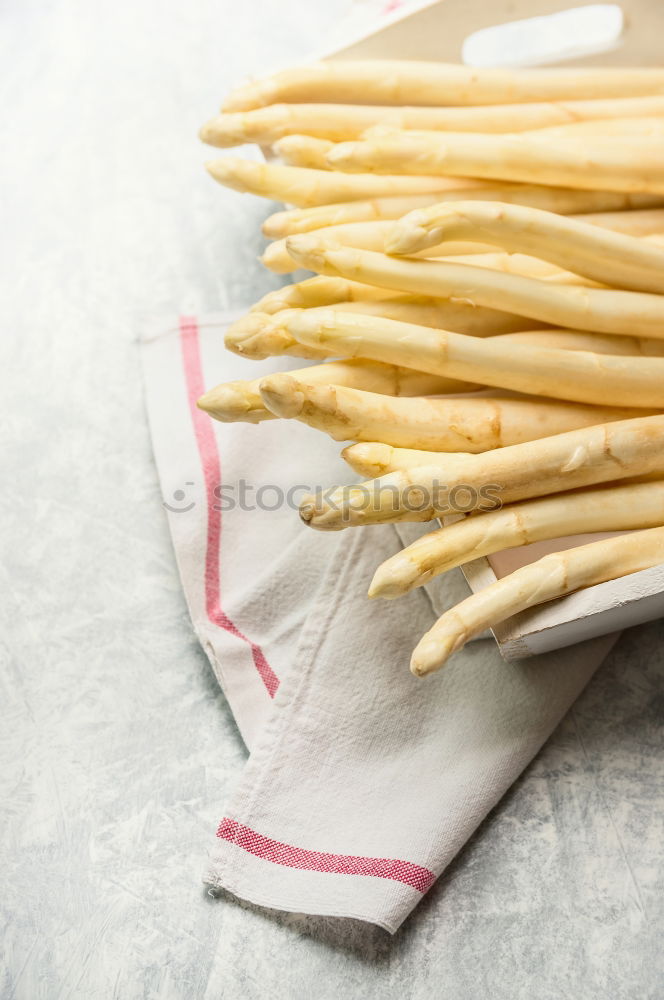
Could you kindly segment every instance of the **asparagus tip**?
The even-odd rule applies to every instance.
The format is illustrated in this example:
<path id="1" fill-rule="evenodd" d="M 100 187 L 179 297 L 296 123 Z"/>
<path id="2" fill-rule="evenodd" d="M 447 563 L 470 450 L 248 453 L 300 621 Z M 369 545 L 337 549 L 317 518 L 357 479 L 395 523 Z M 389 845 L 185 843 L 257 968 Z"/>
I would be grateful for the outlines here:
<path id="1" fill-rule="evenodd" d="M 196 402 L 197 408 L 213 416 L 214 408 L 212 399 L 213 391 L 209 391 L 199 398 Z"/>
<path id="2" fill-rule="evenodd" d="M 230 93 L 222 104 L 221 109 L 222 114 L 250 111 L 255 109 L 256 105 L 247 94 L 248 87 L 242 87 Z"/>
<path id="3" fill-rule="evenodd" d="M 368 443 L 360 442 L 348 446 L 342 450 L 341 457 L 357 472 L 367 478 L 377 478 L 384 474 L 389 469 L 392 450 L 391 446 L 378 443 Z"/>
<path id="4" fill-rule="evenodd" d="M 381 568 L 379 567 L 374 576 L 369 587 L 367 596 L 371 599 L 381 598 L 384 599 L 393 599 L 402 596 L 406 592 L 404 587 L 400 586 L 398 582 L 390 581 L 390 579 L 381 579 Z"/>
<path id="5" fill-rule="evenodd" d="M 228 172 L 222 165 L 224 161 L 216 160 L 205 161 L 204 166 L 209 175 L 214 179 L 221 182 L 224 182 L 227 176 Z"/>
<path id="6" fill-rule="evenodd" d="M 415 676 L 420 678 L 426 676 L 428 672 L 420 663 L 415 661 L 414 656 L 411 660 L 410 667 L 411 673 Z"/>
<path id="7" fill-rule="evenodd" d="M 438 627 L 433 629 L 422 638 L 413 652 L 410 665 L 411 672 L 416 676 L 423 677 L 437 671 L 445 664 L 452 654 L 461 648 L 465 643 L 465 635 L 450 623 L 441 628 L 442 620 L 438 620 Z"/>
<path id="8" fill-rule="evenodd" d="M 286 237 L 286 246 L 288 254 L 299 264 L 313 270 L 321 270 L 325 263 L 327 250 L 338 246 L 330 241 L 322 240 L 318 237 L 307 234 L 298 234 Z"/>
<path id="9" fill-rule="evenodd" d="M 233 353 L 251 358 L 255 360 L 262 359 L 267 356 L 264 352 L 263 346 L 259 345 L 257 350 L 253 342 L 255 336 L 260 337 L 271 317 L 259 311 L 247 314 L 231 324 L 227 329 L 224 340 L 225 347 Z"/>
<path id="10" fill-rule="evenodd" d="M 427 234 L 426 229 L 423 224 L 424 214 L 420 211 L 415 211 L 394 223 L 385 239 L 384 249 L 387 254 L 407 254 L 413 252 L 423 245 L 423 241 Z"/>
<path id="11" fill-rule="evenodd" d="M 375 574 L 368 588 L 367 595 L 369 599 L 373 599 L 384 596 L 381 592 L 380 584 L 376 580 L 376 576 Z"/>
<path id="12" fill-rule="evenodd" d="M 325 155 L 325 160 L 329 167 L 343 169 L 349 165 L 349 156 L 352 161 L 352 154 L 356 144 L 353 142 L 342 142 L 334 145 Z"/>
<path id="13" fill-rule="evenodd" d="M 279 239 L 284 238 L 287 234 L 287 212 L 277 212 L 267 218 L 262 224 L 261 229 L 264 236 L 271 239 Z"/>
<path id="14" fill-rule="evenodd" d="M 216 120 L 212 120 L 207 122 L 199 129 L 198 134 L 199 139 L 205 144 L 215 146 L 219 145 L 218 133 L 215 127 Z"/>
<path id="15" fill-rule="evenodd" d="M 305 524 L 310 525 L 315 513 L 315 503 L 313 497 L 305 496 L 302 500 L 299 507 L 299 514 L 300 518 Z"/>
<path id="16" fill-rule="evenodd" d="M 249 419 L 252 407 L 247 395 L 248 383 L 239 381 L 220 384 L 207 392 L 197 401 L 197 407 L 221 422 L 243 421 Z"/>
<path id="17" fill-rule="evenodd" d="M 226 157 L 207 161 L 203 164 L 210 175 L 219 182 L 232 186 L 233 182 L 240 185 L 242 182 L 241 178 L 246 177 L 248 170 L 251 177 L 251 168 L 257 166 L 254 162 L 235 157 Z"/>
<path id="18" fill-rule="evenodd" d="M 286 374 L 276 374 L 267 377 L 261 381 L 259 388 L 263 401 L 270 411 L 279 417 L 288 418 L 297 417 L 301 412 L 305 400 L 297 380 Z"/>

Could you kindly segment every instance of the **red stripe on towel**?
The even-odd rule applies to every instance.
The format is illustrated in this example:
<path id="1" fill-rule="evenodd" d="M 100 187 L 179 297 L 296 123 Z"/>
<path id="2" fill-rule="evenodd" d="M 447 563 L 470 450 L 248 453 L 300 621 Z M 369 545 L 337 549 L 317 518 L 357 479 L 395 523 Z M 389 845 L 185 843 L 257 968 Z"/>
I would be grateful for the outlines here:
<path id="1" fill-rule="evenodd" d="M 255 856 L 275 864 L 298 869 L 330 873 L 378 877 L 398 881 L 424 894 L 431 886 L 437 877 L 430 870 L 410 862 L 400 860 L 336 854 L 308 850 L 283 843 L 266 837 L 226 816 L 222 821 L 217 831 L 217 837 L 232 843 Z"/>
<path id="2" fill-rule="evenodd" d="M 198 322 L 192 317 L 181 317 L 179 327 L 184 371 L 190 412 L 205 482 L 208 520 L 205 565 L 205 591 L 207 615 L 210 621 L 249 645 L 255 666 L 271 698 L 274 697 L 279 686 L 279 679 L 270 666 L 260 646 L 250 641 L 227 616 L 221 607 L 220 576 L 221 511 L 215 500 L 214 489 L 221 484 L 221 463 L 216 438 L 210 417 L 196 407 L 196 400 L 205 393 L 200 350 Z"/>

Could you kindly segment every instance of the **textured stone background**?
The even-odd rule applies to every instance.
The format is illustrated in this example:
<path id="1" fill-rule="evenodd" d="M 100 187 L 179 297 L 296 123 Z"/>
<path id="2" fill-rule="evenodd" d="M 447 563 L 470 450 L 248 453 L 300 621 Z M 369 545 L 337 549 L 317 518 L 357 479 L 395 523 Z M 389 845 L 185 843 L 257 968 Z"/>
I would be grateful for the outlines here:
<path id="1" fill-rule="evenodd" d="M 200 883 L 204 855 L 228 789 L 245 760 L 243 746 L 187 620 L 160 502 L 142 404 L 135 331 L 144 316 L 245 305 L 276 282 L 256 262 L 264 203 L 215 188 L 199 166 L 206 157 L 194 134 L 231 82 L 248 71 L 298 58 L 325 41 L 347 0 L 187 0 L 96 0 L 8 0 L 0 16 L 4 149 L 0 165 L 4 208 L 0 363 L 3 409 L 0 559 L 3 679 L 1 710 L 0 996 L 4 999 L 123 998 L 387 998 L 445 996 L 455 1000 L 655 999 L 664 993 L 661 948 L 664 877 L 663 622 L 628 633 L 546 748 L 395 939 L 372 927 L 270 913 L 206 895 Z"/>

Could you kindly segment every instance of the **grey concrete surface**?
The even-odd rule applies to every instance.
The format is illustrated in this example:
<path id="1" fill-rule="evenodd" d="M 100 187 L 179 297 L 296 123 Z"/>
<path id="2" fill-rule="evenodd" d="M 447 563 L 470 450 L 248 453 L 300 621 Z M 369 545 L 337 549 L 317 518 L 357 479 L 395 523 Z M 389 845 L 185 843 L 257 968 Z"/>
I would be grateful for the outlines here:
<path id="1" fill-rule="evenodd" d="M 145 316 L 241 306 L 277 283 L 257 263 L 263 203 L 216 188 L 200 168 L 206 155 L 194 135 L 230 83 L 246 72 L 308 54 L 346 8 L 344 0 L 216 0 L 97 0 L 7 0 L 0 14 L 3 150 L 0 187 L 3 195 L 2 334 L 0 347 L 3 412 L 0 550 L 2 662 L 0 885 L 0 994 L 4 1000 L 179 998 L 213 1000 L 448 997 L 452 1000 L 654 1000 L 664 992 L 661 948 L 664 877 L 663 798 L 664 622 L 627 633 L 554 737 L 396 938 L 368 926 L 271 913 L 206 894 L 199 880 L 220 807 L 245 758 L 244 748 L 188 621 L 162 512 L 143 409 L 135 334 Z"/>

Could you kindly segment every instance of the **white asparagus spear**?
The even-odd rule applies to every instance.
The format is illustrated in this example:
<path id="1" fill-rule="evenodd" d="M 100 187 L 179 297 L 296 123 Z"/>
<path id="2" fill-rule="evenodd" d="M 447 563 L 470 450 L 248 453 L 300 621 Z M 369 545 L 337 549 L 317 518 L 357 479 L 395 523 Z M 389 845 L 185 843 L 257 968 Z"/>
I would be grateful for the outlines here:
<path id="1" fill-rule="evenodd" d="M 341 452 L 341 456 L 352 469 L 366 480 L 376 480 L 388 474 L 425 468 L 437 468 L 443 482 L 447 482 L 449 475 L 458 472 L 457 462 L 468 454 L 459 452 L 451 453 L 396 447 L 380 442 L 356 442 L 345 447 Z M 473 491 L 478 488 L 478 480 L 472 480 L 470 486 Z M 480 509 L 488 509 L 495 504 L 490 504 L 480 505 Z M 492 458 L 500 452 L 485 453 Z M 459 513 L 458 505 L 452 512 Z M 474 510 L 475 506 L 471 504 L 468 510 Z M 450 508 L 445 512 L 450 514 Z"/>
<path id="2" fill-rule="evenodd" d="M 518 344 L 523 343 L 539 346 L 612 355 L 628 355 L 650 357 L 664 357 L 664 340 L 601 334 L 561 328 L 538 328 L 538 329 L 501 334 L 498 339 L 506 343 Z M 353 307 L 350 303 L 345 307 L 349 311 L 353 311 Z"/>
<path id="3" fill-rule="evenodd" d="M 637 411 L 628 408 L 594 407 L 527 398 L 491 397 L 401 398 L 334 385 L 312 385 L 281 373 L 264 377 L 260 384 L 260 393 L 267 408 L 279 417 L 298 420 L 325 432 L 338 441 L 380 441 L 400 447 L 449 452 L 478 453 L 560 433 L 576 428 L 634 416 Z"/>
<path id="4" fill-rule="evenodd" d="M 560 265 L 564 270 L 551 266 L 549 276 L 583 284 L 592 279 L 572 275 L 573 251 L 568 249 L 568 241 L 591 226 L 626 234 L 635 233 L 636 260 L 634 266 L 647 265 L 644 282 L 652 271 L 657 257 L 663 257 L 664 209 L 652 209 L 641 212 L 624 212 L 577 215 L 566 228 L 564 219 L 556 230 L 556 213 L 507 204 L 502 215 L 502 201 L 494 202 L 488 199 L 477 202 L 461 199 L 454 203 L 439 204 L 426 210 L 411 212 L 395 223 L 385 220 L 340 224 L 309 231 L 307 235 L 348 246 L 380 252 L 451 259 L 458 256 L 474 254 L 478 259 L 466 261 L 476 266 L 485 266 L 539 277 L 542 264 L 526 266 L 535 257 Z M 274 273 L 290 273 L 299 265 L 288 253 L 286 238 L 269 244 L 261 258 L 263 264 Z M 605 249 L 601 235 L 595 233 L 586 252 L 583 242 L 579 248 L 581 266 L 592 252 L 596 261 L 598 247 L 618 253 L 618 240 Z M 507 255 L 492 260 L 478 256 L 496 252 L 494 246 L 501 246 L 519 259 L 511 262 Z M 455 225 L 469 236 L 456 241 L 451 230 Z M 484 225 L 489 236 L 485 242 L 472 238 L 482 231 Z M 594 279 L 610 284 L 611 266 L 606 277 Z M 521 250 L 520 245 L 532 244 L 533 250 Z M 558 258 L 554 261 L 549 254 L 549 232 L 552 253 Z M 626 252 L 626 247 L 621 243 L 619 252 Z M 440 234 L 441 243 L 436 241 L 435 234 Z"/>
<path id="5" fill-rule="evenodd" d="M 478 387 L 474 385 L 443 378 L 412 370 L 362 359 L 333 361 L 283 373 L 297 380 L 305 381 L 309 385 L 336 385 L 398 397 L 420 396 L 470 392 Z M 258 423 L 268 419 L 273 419 L 277 416 L 266 408 L 259 391 L 260 384 L 265 376 L 249 381 L 241 380 L 223 383 L 210 390 L 197 401 L 197 406 L 221 422 L 241 422 Z"/>
<path id="6" fill-rule="evenodd" d="M 604 68 L 566 69 L 487 69 L 435 62 L 373 59 L 364 61 L 346 60 L 315 64 L 287 69 L 267 78 L 248 83 L 233 90 L 224 103 L 223 112 L 241 112 L 278 103 L 369 103 L 382 105 L 465 106 L 565 100 L 582 100 L 650 96 L 664 93 L 664 70 L 653 68 L 608 69 Z"/>
<path id="7" fill-rule="evenodd" d="M 389 473 L 428 467 L 437 467 L 443 475 L 447 475 L 450 471 L 455 469 L 457 460 L 466 453 L 448 453 L 396 447 L 380 442 L 356 442 L 342 449 L 341 456 L 357 474 L 368 480 L 374 480 Z"/>
<path id="8" fill-rule="evenodd" d="M 395 297 L 382 300 L 370 300 L 353 303 L 342 303 L 335 307 L 341 313 L 351 308 L 355 314 L 388 318 L 420 325 L 424 327 L 440 327 L 443 320 L 457 320 L 456 325 L 468 329 L 471 334 L 479 336 L 512 330 L 516 327 L 523 329 L 527 322 L 504 314 L 504 319 L 494 323 L 491 311 L 487 310 L 480 315 L 442 300 Z M 260 360 L 272 356 L 288 355 L 314 360 L 329 357 L 332 352 L 325 349 L 307 346 L 297 340 L 288 329 L 287 323 L 298 310 L 286 309 L 274 314 L 264 314 L 253 311 L 238 319 L 228 327 L 225 337 L 226 348 L 249 359 Z M 316 313 L 317 307 L 305 311 Z"/>
<path id="9" fill-rule="evenodd" d="M 396 447 L 380 442 L 356 442 L 341 450 L 341 456 L 357 474 L 368 480 L 375 480 L 389 473 L 426 467 L 437 467 L 445 476 L 456 469 L 458 460 L 463 457 L 464 453 L 448 453 Z M 493 459 L 498 452 L 485 453 Z M 655 473 L 653 478 L 661 478 L 660 473 Z M 455 512 L 459 513 L 458 506 Z"/>
<path id="10" fill-rule="evenodd" d="M 455 244 L 449 246 L 456 251 L 464 251 L 457 254 L 440 256 L 427 251 L 413 255 L 422 259 L 456 263 L 534 278 L 548 282 L 599 288 L 606 287 L 589 278 L 563 269 L 547 261 L 529 255 L 499 251 L 483 252 L 480 244 Z M 293 273 L 299 266 L 288 254 L 286 241 L 277 241 L 269 246 L 260 261 L 270 270 L 277 273 Z M 661 243 L 664 247 L 664 236 Z"/>
<path id="11" fill-rule="evenodd" d="M 495 487 L 494 498 L 507 503 L 612 481 L 664 472 L 664 414 L 592 426 L 476 455 L 450 455 L 445 462 L 398 470 L 354 487 L 340 487 L 321 495 L 304 497 L 300 507 L 301 520 L 319 530 L 337 530 L 354 526 L 402 521 L 426 521 L 455 510 L 450 500 L 455 488 L 474 489 L 484 501 L 487 487 Z"/>
<path id="12" fill-rule="evenodd" d="M 524 254 L 496 251 L 488 245 L 476 243 L 452 242 L 440 247 L 422 251 L 412 255 L 426 259 L 441 260 L 451 263 L 459 263 L 566 284 L 582 285 L 592 287 L 606 287 L 589 278 L 563 269 L 548 261 Z M 334 239 L 338 244 L 356 248 L 369 249 L 379 252 L 383 251 L 381 232 L 360 231 L 369 226 L 390 226 L 389 222 L 377 223 L 361 223 L 329 228 L 337 230 L 358 227 L 358 234 L 343 234 L 341 240 L 337 234 Z M 268 245 L 259 259 L 269 271 L 279 274 L 294 273 L 300 266 L 288 253 L 287 240 L 278 240 Z M 327 230 L 321 230 L 315 234 L 327 240 Z"/>
<path id="13" fill-rule="evenodd" d="M 664 527 L 660 526 L 595 542 L 549 555 L 519 569 L 471 596 L 443 615 L 418 643 L 411 659 L 411 671 L 418 676 L 424 676 L 440 669 L 452 654 L 463 647 L 472 637 L 524 610 L 584 588 L 619 578 L 664 563 Z"/>
<path id="14" fill-rule="evenodd" d="M 389 473 L 428 467 L 437 467 L 444 476 L 456 471 L 458 459 L 465 457 L 463 452 L 448 453 L 396 447 L 379 442 L 359 442 L 349 445 L 341 451 L 341 456 L 357 474 L 368 480 L 375 480 Z M 661 472 L 656 472 L 644 478 L 662 478 Z M 491 459 L 499 453 L 494 451 L 486 453 Z M 483 510 L 494 506 L 492 497 L 492 504 L 484 506 Z M 472 504 L 468 509 L 476 509 Z M 454 512 L 459 513 L 458 505 Z M 639 481 L 645 477 L 639 475 Z"/>
<path id="15" fill-rule="evenodd" d="M 345 224 L 327 227 L 309 234 L 321 238 L 333 240 L 342 245 L 383 252 L 385 251 L 385 244 L 393 230 L 393 223 L 389 221 L 376 221 Z M 298 265 L 288 253 L 285 238 L 269 244 L 260 259 L 267 268 L 275 273 L 288 273 L 297 269 Z M 444 256 L 474 254 L 483 254 L 494 251 L 494 245 L 471 240 L 446 242 L 440 249 Z M 422 252 L 430 258 L 438 255 L 436 246 Z"/>
<path id="16" fill-rule="evenodd" d="M 664 115 L 664 96 L 615 99 L 485 106 L 456 108 L 396 107 L 372 105 L 322 104 L 276 104 L 243 113 L 223 114 L 206 123 L 200 130 L 200 140 L 210 145 L 223 148 L 252 143 L 267 146 L 290 134 L 307 135 L 339 142 L 358 138 L 368 129 L 378 124 L 385 124 L 395 128 L 446 131 L 464 131 L 488 133 L 515 132 L 564 125 L 579 121 Z"/>
<path id="17" fill-rule="evenodd" d="M 459 459 L 467 457 L 469 453 L 450 453 L 395 447 L 379 441 L 354 443 L 342 449 L 341 456 L 354 471 L 367 480 L 375 480 L 389 473 L 431 467 L 439 468 L 441 475 L 446 475 L 455 468 Z"/>
<path id="18" fill-rule="evenodd" d="M 511 253 L 532 255 L 597 281 L 621 288 L 662 293 L 664 289 L 664 248 L 639 237 L 613 232 L 595 224 L 528 207 L 497 203 L 467 201 L 438 207 L 435 226 L 430 224 L 430 212 L 423 223 L 422 212 L 411 213 L 392 225 L 391 233 L 383 236 L 385 252 L 395 254 L 411 254 L 428 251 L 430 256 L 445 255 L 445 240 L 455 247 L 458 241 L 477 239 L 498 246 Z"/>
<path id="19" fill-rule="evenodd" d="M 389 473 L 432 466 L 438 468 L 444 474 L 456 470 L 458 459 L 465 457 L 474 457 L 461 452 L 449 453 L 395 447 L 379 442 L 360 442 L 349 445 L 341 451 L 341 456 L 353 470 L 366 479 L 376 479 Z M 495 506 L 494 497 L 489 497 L 490 502 L 477 507 L 473 504 L 463 506 L 463 510 L 491 509 Z M 639 481 L 646 479 L 662 479 L 662 473 L 657 472 L 638 477 Z M 486 454 L 491 457 L 499 453 L 491 452 Z M 460 504 L 453 511 L 459 513 Z"/>
<path id="20" fill-rule="evenodd" d="M 661 136 L 664 132 L 664 118 L 628 118 L 575 123 L 537 130 L 535 135 L 553 140 L 559 138 L 590 138 L 600 136 L 630 137 L 635 136 Z M 274 145 L 274 151 L 283 163 L 290 165 L 325 170 L 331 169 L 326 156 L 334 149 L 335 143 L 327 139 L 323 139 L 307 135 L 293 134 L 278 140 Z M 425 137 L 438 136 L 439 133 L 427 131 L 415 131 L 410 134 Z M 369 131 L 364 138 L 369 139 L 382 133 Z"/>
<path id="21" fill-rule="evenodd" d="M 510 548 L 524 546 L 539 541 L 586 533 L 634 530 L 664 525 L 664 479 L 654 481 L 633 483 L 576 491 L 506 506 L 500 509 L 474 515 L 423 536 L 380 565 L 369 586 L 369 597 L 395 598 L 466 562 Z"/>
<path id="22" fill-rule="evenodd" d="M 498 324 L 491 327 L 478 327 L 481 317 L 462 313 L 460 305 L 456 326 L 468 329 L 470 335 L 479 336 L 516 337 L 516 343 L 521 343 L 608 354 L 628 354 L 661 357 L 664 353 L 664 340 L 658 341 L 616 336 L 606 337 L 585 332 L 560 329 L 529 329 L 516 334 L 496 334 L 496 330 L 506 329 L 519 324 L 518 318 L 502 327 Z M 235 322 L 226 332 L 225 345 L 232 352 L 251 360 L 262 360 L 269 357 L 287 355 L 315 360 L 323 360 L 331 356 L 326 350 L 309 347 L 297 341 L 287 328 L 291 310 L 284 309 L 281 313 L 263 315 L 253 312 Z M 417 318 L 439 328 L 441 318 L 455 319 L 454 303 L 446 310 L 446 303 L 434 300 L 417 303 L 395 299 L 382 302 L 340 303 L 334 308 L 341 311 L 361 311 L 370 316 L 384 316 L 400 319 Z M 503 314 L 509 322 L 509 314 Z"/>
<path id="23" fill-rule="evenodd" d="M 258 360 L 285 355 L 312 360 L 324 360 L 331 356 L 331 352 L 305 345 L 296 340 L 287 328 L 287 321 L 296 310 L 285 309 L 275 314 L 264 314 L 253 311 L 233 322 L 226 331 L 224 342 L 227 349 L 250 360 Z M 397 319 L 414 319 L 424 325 L 439 326 L 439 317 L 446 312 L 444 302 L 440 308 L 434 299 L 429 302 L 402 301 L 396 297 L 392 299 L 340 304 L 336 307 L 341 311 L 352 304 L 354 312 L 370 315 L 387 316 Z M 307 311 L 317 311 L 315 307 Z"/>
<path id="24" fill-rule="evenodd" d="M 250 193 L 304 207 L 382 196 L 400 195 L 436 191 L 447 191 L 471 185 L 471 181 L 445 177 L 378 176 L 373 174 L 346 175 L 335 171 L 294 167 L 273 163 L 263 163 L 235 158 L 226 158 L 207 162 L 206 168 L 213 178 L 221 184 L 243 193 Z"/>
<path id="25" fill-rule="evenodd" d="M 439 328 L 443 324 L 455 327 L 471 336 L 482 337 L 508 336 L 508 332 L 516 326 L 525 327 L 528 321 L 502 313 L 479 309 L 473 310 L 466 306 L 434 299 L 430 300 L 396 296 L 390 299 L 338 303 L 334 310 L 389 318 Z M 231 324 L 226 333 L 225 346 L 233 352 L 251 360 L 262 360 L 268 357 L 287 355 L 315 360 L 323 360 L 335 353 L 325 348 L 312 347 L 298 341 L 288 329 L 288 323 L 293 317 L 296 310 L 285 309 L 271 314 L 262 314 L 253 311 Z M 585 332 L 555 328 L 522 330 L 516 338 L 516 342 L 598 353 L 661 356 L 664 352 L 664 340 L 660 341 L 616 336 L 606 337 Z M 325 308 L 313 306 L 306 311 L 313 313 Z"/>
<path id="26" fill-rule="evenodd" d="M 423 174 L 435 177 L 449 175 L 604 190 L 664 194 L 664 136 L 631 137 L 621 143 L 614 137 L 593 136 L 592 140 L 566 137 L 553 140 L 535 132 L 495 136 L 465 133 L 431 134 L 427 138 L 410 132 L 395 132 L 363 141 L 337 144 L 327 155 L 328 164 L 338 171 L 414 176 Z"/>
<path id="27" fill-rule="evenodd" d="M 643 116 L 639 117 L 616 118 L 568 123 L 536 130 L 534 134 L 552 139 L 571 137 L 592 138 L 596 136 L 615 136 L 616 138 L 637 136 L 660 135 L 664 134 L 664 117 L 650 117 Z"/>
<path id="28" fill-rule="evenodd" d="M 362 357 L 425 371 L 442 377 L 457 378 L 503 389 L 600 406 L 613 405 L 664 409 L 664 357 L 627 357 L 506 342 L 494 337 L 479 339 L 441 330 L 358 313 L 322 309 L 294 313 L 287 318 L 286 329 L 298 342 L 315 349 L 346 357 Z M 379 440 L 381 435 L 372 435 L 368 440 Z"/>
<path id="29" fill-rule="evenodd" d="M 600 289 L 548 283 L 534 279 L 461 264 L 427 260 L 391 257 L 378 253 L 337 246 L 327 246 L 325 242 L 306 234 L 288 237 L 288 251 L 301 265 L 321 274 L 344 277 L 414 294 L 447 295 L 473 303 L 529 316 L 550 325 L 664 339 L 664 298 L 658 295 L 610 289 Z"/>
<path id="30" fill-rule="evenodd" d="M 624 136 L 628 139 L 643 136 L 661 136 L 664 132 L 664 117 L 650 116 L 652 117 L 634 117 L 606 119 L 591 121 L 568 122 L 565 124 L 518 132 L 520 136 L 526 138 L 532 137 L 553 140 L 572 138 L 587 139 Z M 455 136 L 462 136 L 466 133 L 442 132 L 438 130 L 405 129 L 380 123 L 366 130 L 359 141 L 368 141 L 384 137 L 393 138 L 406 132 L 409 138 L 434 141 L 443 138 L 453 140 Z M 337 145 L 329 140 L 320 140 L 326 144 L 326 154 Z M 488 136 L 492 134 L 479 132 L 474 134 Z M 503 133 L 507 135 L 516 133 Z"/>
<path id="31" fill-rule="evenodd" d="M 530 255 L 500 251 L 456 254 L 450 255 L 440 252 L 444 246 L 420 252 L 412 256 L 442 261 L 469 265 L 537 279 L 548 282 L 598 288 L 609 288 L 611 283 L 601 283 L 591 278 L 569 270 L 565 270 L 549 261 Z M 641 238 L 642 242 L 664 251 L 664 234 L 652 234 Z M 455 242 L 451 247 L 458 248 Z"/>
<path id="32" fill-rule="evenodd" d="M 308 308 L 343 303 L 362 302 L 399 296 L 403 298 L 403 293 L 391 292 L 372 285 L 351 281 L 342 278 L 322 277 L 318 276 L 283 286 L 266 294 L 256 304 L 251 307 L 250 312 L 257 312 L 272 314 L 288 308 Z M 422 298 L 409 295 L 409 299 L 418 298 Z"/>
<path id="33" fill-rule="evenodd" d="M 425 252 L 413 256 L 478 267 L 532 278 L 547 282 L 599 288 L 605 286 L 589 278 L 561 268 L 545 260 L 529 255 L 499 251 L 481 253 L 428 256 L 431 252 Z"/>
<path id="34" fill-rule="evenodd" d="M 391 219 L 395 220 L 416 209 L 424 209 L 442 202 L 462 200 L 498 201 L 526 205 L 564 215 L 588 213 L 608 213 L 614 215 L 614 220 L 607 220 L 607 227 L 620 231 L 631 231 L 636 235 L 664 231 L 661 220 L 649 219 L 645 212 L 664 203 L 663 196 L 622 193 L 587 191 L 563 188 L 503 183 L 491 184 L 487 182 L 486 187 L 446 192 L 353 201 L 278 212 L 268 217 L 261 227 L 265 236 L 276 239 L 329 226 L 348 223 Z M 619 229 L 617 215 L 636 216 L 638 219 L 622 220 L 624 228 Z"/>
<path id="35" fill-rule="evenodd" d="M 432 325 L 474 336 L 486 336 L 533 329 L 539 325 L 528 319 L 502 311 L 478 307 L 463 301 L 399 293 L 339 278 L 318 277 L 285 286 L 264 296 L 250 311 L 272 315 L 294 308 L 316 308 L 332 305 L 336 308 L 347 309 L 378 315 L 396 315 L 392 307 L 411 306 L 424 307 L 437 310 L 424 325 Z"/>

